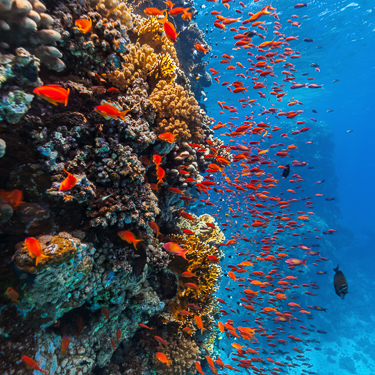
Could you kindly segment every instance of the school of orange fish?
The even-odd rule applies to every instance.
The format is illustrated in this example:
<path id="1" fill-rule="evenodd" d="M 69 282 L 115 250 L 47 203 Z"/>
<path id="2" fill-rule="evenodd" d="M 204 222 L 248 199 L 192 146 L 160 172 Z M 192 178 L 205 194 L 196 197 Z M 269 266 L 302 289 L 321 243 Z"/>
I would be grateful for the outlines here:
<path id="1" fill-rule="evenodd" d="M 282 107 L 283 97 L 288 94 L 285 86 L 290 83 L 290 89 L 323 87 L 316 84 L 300 84 L 295 82 L 296 67 L 290 60 L 298 59 L 302 55 L 291 47 L 297 37 L 281 34 L 282 25 L 275 8 L 269 5 L 254 13 L 245 11 L 250 6 L 240 2 L 241 9 L 234 9 L 242 18 L 230 18 L 221 14 L 230 8 L 232 0 L 206 0 L 214 3 L 218 10 L 211 11 L 209 15 L 214 16 L 213 26 L 225 32 L 228 25 L 238 25 L 229 29 L 233 34 L 233 55 L 223 54 L 221 58 L 222 69 L 208 69 L 218 84 L 225 86 L 231 93 L 253 96 L 238 99 L 240 105 L 230 105 L 218 100 L 220 114 L 229 115 L 234 122 L 217 122 L 212 130 L 227 129 L 224 135 L 234 144 L 220 146 L 232 151 L 232 161 L 216 155 L 217 151 L 211 146 L 212 154 L 204 156 L 211 161 L 207 170 L 210 174 L 200 184 L 189 177 L 188 172 L 181 170 L 187 182 L 194 183 L 199 193 L 209 196 L 211 189 L 225 198 L 225 204 L 218 211 L 228 210 L 226 222 L 220 223 L 224 227 L 231 227 L 233 231 L 231 238 L 225 243 L 219 244 L 235 256 L 234 264 L 227 264 L 230 281 L 224 290 L 243 294 L 236 303 L 222 298 L 216 299 L 224 306 L 221 310 L 222 318 L 216 323 L 220 333 L 226 336 L 235 351 L 231 353 L 236 366 L 224 363 L 220 357 L 214 359 L 207 355 L 207 363 L 213 374 L 229 370 L 264 375 L 268 373 L 274 375 L 285 372 L 287 368 L 301 368 L 304 374 L 313 374 L 307 352 L 317 348 L 309 348 L 308 343 L 319 342 L 315 339 L 304 339 L 314 332 L 325 334 L 312 325 L 308 328 L 302 325 L 304 316 L 311 317 L 312 311 L 325 311 L 324 307 L 305 305 L 298 302 L 297 290 L 303 288 L 301 293 L 314 299 L 317 295 L 307 288 L 318 289 L 318 285 L 313 282 L 302 284 L 301 279 L 310 260 L 295 258 L 301 251 L 310 256 L 318 257 L 313 265 L 329 260 L 304 244 L 294 245 L 289 249 L 281 245 L 279 237 L 287 235 L 307 239 L 304 227 L 314 213 L 310 211 L 292 212 L 293 203 L 304 199 L 307 209 L 311 209 L 313 202 L 305 198 L 283 198 L 279 196 L 287 193 L 294 194 L 301 186 L 274 195 L 271 190 L 279 186 L 280 180 L 289 178 L 290 164 L 282 165 L 280 159 L 293 157 L 294 144 L 270 144 L 274 132 L 283 131 L 280 127 L 272 126 L 271 116 L 279 118 L 283 116 L 291 120 L 301 115 L 305 110 L 287 110 L 271 105 L 269 109 L 261 106 L 251 93 L 250 84 L 246 87 L 244 81 L 250 80 L 253 88 L 261 99 L 273 94 Z M 170 41 L 175 42 L 179 34 L 168 16 L 175 17 L 180 15 L 185 20 L 191 20 L 193 13 L 189 13 L 190 8 L 177 7 L 170 0 L 166 1 L 167 9 L 146 8 L 144 12 L 150 16 L 158 16 Z M 53 104 L 68 104 L 69 91 L 58 85 L 49 85 L 36 88 L 33 92 Z M 106 102 L 94 109 L 105 118 L 124 118 L 128 110 L 122 111 L 113 104 Z M 34 238 L 26 238 L 25 244 L 30 256 L 38 263 L 45 255 L 39 241 Z M 22 202 L 22 192 L 16 189 L 12 192 L 0 191 L 0 196 L 15 208 Z M 158 181 L 153 187 L 156 191 L 165 177 L 165 172 L 161 167 L 161 155 L 154 155 L 152 162 L 156 167 Z M 296 126 L 301 129 L 280 135 L 288 142 L 299 134 L 309 131 L 311 127 L 304 127 L 305 121 L 297 119 Z M 171 254 L 184 257 L 188 249 L 183 249 L 177 243 L 169 242 L 164 244 L 164 249 Z M 59 191 L 66 191 L 75 186 L 78 178 L 64 169 L 67 176 L 60 186 Z M 294 12 L 287 21 L 298 29 L 303 23 L 297 21 L 299 9 L 306 8 L 307 4 L 298 3 L 293 6 Z M 136 249 L 142 238 L 136 238 L 131 231 L 122 231 L 117 234 Z M 83 33 L 89 32 L 93 23 L 89 18 L 75 21 L 77 28 Z M 286 346 L 297 354 L 288 356 L 283 362 L 277 359 L 277 350 Z M 222 82 L 225 71 L 241 69 L 238 80 Z M 169 188 L 170 192 L 180 195 L 180 199 L 188 203 L 195 200 L 177 188 Z M 31 368 L 47 374 L 33 359 L 25 356 L 23 360 Z M 247 61 L 238 61 L 234 63 L 236 51 L 249 50 Z M 18 303 L 18 293 L 10 286 L 5 293 L 12 302 Z M 253 110 L 241 124 L 236 124 L 240 110 Z M 172 143 L 176 136 L 171 133 L 159 134 L 160 139 Z M 159 352 L 155 356 L 169 367 L 171 361 L 164 353 Z M 299 337 L 289 333 L 295 323 L 301 323 Z M 201 318 L 195 314 L 195 322 L 201 333 L 205 330 Z M 61 343 L 61 352 L 65 353 L 70 341 L 66 335 Z M 298 174 L 293 174 L 290 183 L 301 183 L 304 179 Z M 183 209 L 179 214 L 185 219 L 195 221 L 194 217 Z M 196 51 L 207 54 L 210 50 L 199 44 L 195 44 Z M 161 236 L 157 223 L 149 224 L 157 237 Z M 220 206 L 208 198 L 200 200 L 207 206 Z M 292 160 L 292 167 L 303 167 L 307 162 Z M 292 97 L 287 107 L 304 104 Z M 270 81 L 281 74 L 285 84 Z M 194 281 L 195 273 L 184 272 L 183 276 Z M 202 363 L 196 362 L 196 371 L 203 375 Z M 184 284 L 188 288 L 199 288 L 193 281 Z M 77 324 L 77 336 L 83 328 L 82 319 Z M 162 337 L 155 336 L 156 340 L 164 345 L 169 345 Z M 108 309 L 102 308 L 103 315 L 109 320 Z M 115 339 L 120 343 L 121 333 L 118 329 Z M 216 262 L 220 261 L 211 254 L 209 261 Z M 241 318 L 244 326 L 233 326 Z M 323 234 L 333 234 L 336 230 L 330 229 Z M 193 234 L 191 230 L 184 229 L 186 235 Z M 152 329 L 146 325 L 138 324 L 141 328 Z M 271 329 L 270 321 L 276 324 L 275 329 Z M 116 349 L 116 342 L 111 338 L 112 346 Z M 272 29 L 272 38 L 265 35 Z M 199 150 L 201 145 L 189 144 Z M 263 116 L 264 120 L 256 120 L 256 116 Z M 193 305 L 192 309 L 205 308 Z M 318 276 L 327 272 L 317 271 Z M 258 105 L 261 113 L 255 113 Z M 211 223 L 206 223 L 210 228 L 215 226 Z M 258 44 L 259 38 L 265 40 Z M 274 148 L 281 149 L 273 153 Z M 272 91 L 266 91 L 270 86 Z"/>

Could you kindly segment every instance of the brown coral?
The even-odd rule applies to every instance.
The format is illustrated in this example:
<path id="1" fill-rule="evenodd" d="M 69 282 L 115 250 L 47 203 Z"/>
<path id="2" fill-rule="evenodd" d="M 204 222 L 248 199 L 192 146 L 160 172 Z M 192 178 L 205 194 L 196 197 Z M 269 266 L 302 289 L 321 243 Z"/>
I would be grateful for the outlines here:
<path id="1" fill-rule="evenodd" d="M 132 7 L 127 5 L 127 3 L 120 0 L 91 0 L 90 3 L 102 16 L 108 18 L 106 19 L 119 20 L 127 29 L 131 29 L 133 27 L 131 14 L 132 12 Z"/>
<path id="2" fill-rule="evenodd" d="M 184 140 L 197 142 L 201 142 L 204 136 L 204 132 L 202 128 L 202 124 L 204 120 L 204 114 L 194 97 L 190 95 L 181 85 L 168 85 L 166 81 L 162 80 L 158 84 L 150 96 L 154 108 L 157 113 L 157 131 L 161 133 L 168 132 L 178 135 L 178 141 Z"/>
<path id="3" fill-rule="evenodd" d="M 168 347 L 163 347 L 160 343 L 159 345 L 158 352 L 163 352 L 169 360 L 173 360 L 168 368 L 166 364 L 162 363 L 154 356 L 153 360 L 158 375 L 172 375 L 176 374 L 181 375 L 192 375 L 196 373 L 195 362 L 200 360 L 200 349 L 195 342 L 188 338 L 180 337 L 182 338 L 174 338 L 173 341 L 168 341 Z"/>
<path id="4" fill-rule="evenodd" d="M 164 242 L 175 242 L 184 248 L 190 249 L 186 254 L 187 261 L 181 257 L 177 257 L 170 262 L 169 269 L 177 275 L 179 283 L 177 295 L 167 306 L 171 315 L 166 317 L 165 321 L 173 321 L 178 323 L 181 329 L 188 327 L 196 331 L 196 326 L 194 322 L 194 315 L 198 315 L 202 318 L 205 329 L 214 323 L 214 315 L 218 312 L 219 308 L 214 295 L 218 288 L 219 279 L 221 275 L 221 268 L 219 264 L 214 263 L 207 259 L 210 254 L 220 258 L 220 254 L 218 249 L 203 242 L 194 236 L 184 237 L 176 235 L 169 235 Z M 194 273 L 198 276 L 187 280 L 182 276 L 185 271 Z M 191 303 L 203 307 L 202 311 L 192 310 L 187 305 Z M 196 284 L 199 289 L 186 288 L 184 284 L 188 282 L 192 282 Z M 179 314 L 181 310 L 191 311 L 192 315 L 188 316 Z"/>

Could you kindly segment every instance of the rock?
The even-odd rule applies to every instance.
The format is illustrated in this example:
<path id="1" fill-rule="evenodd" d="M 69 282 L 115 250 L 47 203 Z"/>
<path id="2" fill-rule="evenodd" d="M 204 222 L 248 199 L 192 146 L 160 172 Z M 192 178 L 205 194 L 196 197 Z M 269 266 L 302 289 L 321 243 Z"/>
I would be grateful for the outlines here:
<path id="1" fill-rule="evenodd" d="M 9 221 L 13 214 L 13 209 L 6 201 L 1 198 L 0 199 L 0 226 L 4 224 Z"/>
<path id="2" fill-rule="evenodd" d="M 6 144 L 4 140 L 0 139 L 0 158 L 4 156 L 5 154 L 6 148 Z"/>

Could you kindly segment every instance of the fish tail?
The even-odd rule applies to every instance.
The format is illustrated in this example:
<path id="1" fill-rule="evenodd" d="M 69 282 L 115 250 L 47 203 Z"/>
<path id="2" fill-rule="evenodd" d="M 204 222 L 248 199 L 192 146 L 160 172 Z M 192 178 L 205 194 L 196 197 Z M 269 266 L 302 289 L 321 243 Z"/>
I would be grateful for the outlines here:
<path id="1" fill-rule="evenodd" d="M 302 262 L 302 264 L 306 267 L 307 267 L 306 263 L 307 259 L 304 259 Z"/>
<path id="2" fill-rule="evenodd" d="M 136 250 L 138 250 L 137 247 L 138 242 L 142 242 L 142 239 L 137 239 L 139 240 L 135 239 L 133 243 L 134 246 Z"/>
<path id="3" fill-rule="evenodd" d="M 339 268 L 339 264 L 337 267 L 333 269 L 335 272 L 338 272 Z"/>
<path id="4" fill-rule="evenodd" d="M 65 101 L 64 104 L 64 106 L 67 106 L 68 102 L 69 95 L 70 91 L 70 87 L 69 89 L 68 87 Z"/>
<path id="5" fill-rule="evenodd" d="M 125 122 L 125 118 L 126 114 L 131 110 L 125 110 L 119 113 L 121 114 L 119 115 L 120 119 L 124 120 Z"/>
<path id="6" fill-rule="evenodd" d="M 45 259 L 43 258 L 47 258 L 49 257 L 43 254 L 42 254 L 36 257 L 36 263 L 35 265 L 37 266 L 40 260 Z"/>

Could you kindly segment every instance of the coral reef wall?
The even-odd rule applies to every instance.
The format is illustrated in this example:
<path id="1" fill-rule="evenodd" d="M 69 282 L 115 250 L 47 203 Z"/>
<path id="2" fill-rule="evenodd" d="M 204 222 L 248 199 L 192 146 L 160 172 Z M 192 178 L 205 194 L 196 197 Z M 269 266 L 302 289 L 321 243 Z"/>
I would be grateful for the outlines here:
<path id="1" fill-rule="evenodd" d="M 215 338 L 214 316 L 218 311 L 214 297 L 221 272 L 219 264 L 207 260 L 208 255 L 223 257 L 216 246 L 225 239 L 212 217 L 189 216 L 189 202 L 198 198 L 205 189 L 202 174 L 208 167 L 209 153 L 231 158 L 219 139 L 213 138 L 209 119 L 194 97 L 197 87 L 192 87 L 184 69 L 200 63 L 189 61 L 182 48 L 167 39 L 157 18 L 144 15 L 145 4 L 103 0 L 83 2 L 72 0 L 41 2 L 37 0 L 9 0 L 0 2 L 0 108 L 1 128 L 0 151 L 0 329 L 0 366 L 2 374 L 28 374 L 22 356 L 33 358 L 39 366 L 53 374 L 149 374 L 195 373 L 194 363 L 202 357 Z M 204 36 L 191 21 L 175 20 L 191 47 Z M 199 290 L 187 287 L 182 272 L 196 272 L 196 278 L 190 280 Z M 167 251 L 167 241 L 187 252 L 185 261 L 181 255 Z M 170 368 L 156 358 L 155 353 L 163 350 L 173 364 Z M 202 335 L 194 322 L 194 316 L 201 317 L 205 330 Z M 162 337 L 170 344 L 167 351 L 154 337 Z M 187 229 L 196 231 L 196 237 L 188 237 L 182 232 Z M 187 311 L 187 317 L 178 313 L 179 308 Z M 217 228 L 204 228 L 206 222 Z"/>

